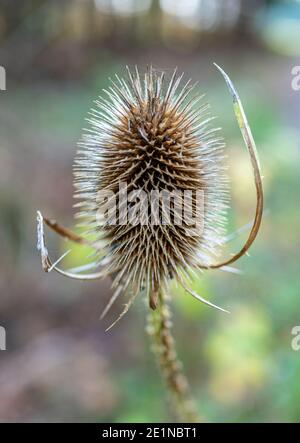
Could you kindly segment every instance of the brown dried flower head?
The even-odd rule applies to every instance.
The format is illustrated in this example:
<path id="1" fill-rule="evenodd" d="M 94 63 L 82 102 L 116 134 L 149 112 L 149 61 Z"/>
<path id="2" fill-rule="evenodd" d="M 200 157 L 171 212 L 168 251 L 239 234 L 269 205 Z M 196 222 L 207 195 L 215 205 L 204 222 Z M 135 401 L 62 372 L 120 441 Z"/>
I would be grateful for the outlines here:
<path id="1" fill-rule="evenodd" d="M 159 289 L 165 287 L 170 276 L 182 283 L 192 267 L 197 267 L 199 256 L 206 259 L 207 253 L 212 254 L 220 243 L 227 199 L 227 183 L 222 162 L 224 144 L 221 138 L 216 136 L 216 130 L 209 127 L 212 118 L 208 116 L 208 105 L 201 105 L 201 97 L 190 95 L 195 86 L 188 82 L 181 86 L 182 76 L 177 77 L 175 70 L 169 82 L 165 81 L 165 75 L 150 67 L 142 79 L 136 68 L 134 76 L 128 69 L 129 81 L 117 77 L 110 88 L 105 92 L 107 96 L 98 99 L 89 119 L 90 127 L 84 137 L 74 166 L 75 175 L 76 197 L 81 200 L 79 216 L 86 219 L 97 236 L 106 241 L 106 270 L 115 277 L 113 285 L 136 295 L 144 289 L 149 296 L 151 308 L 155 308 Z M 145 213 L 135 223 L 125 222 L 121 224 L 119 219 L 122 188 L 119 183 L 126 184 L 127 193 L 142 190 L 148 198 L 144 203 Z M 197 191 L 203 191 L 202 229 L 191 231 L 191 226 L 181 219 L 183 204 L 188 205 L 192 215 L 196 216 L 197 204 Z M 161 195 L 178 195 L 177 202 L 171 202 L 169 223 L 163 221 L 165 205 L 163 199 L 158 200 L 160 217 L 155 224 L 151 217 L 151 196 L 157 195 L 152 191 L 156 191 Z M 101 210 L 99 196 L 99 190 L 101 195 L 111 195 L 111 201 L 118 209 L 117 214 L 113 213 L 114 220 L 106 214 L 100 230 L 99 223 Z M 174 223 L 176 215 L 181 223 Z M 183 200 L 184 195 L 189 195 L 189 199 Z M 131 201 L 125 209 L 130 210 Z"/>
<path id="2" fill-rule="evenodd" d="M 134 74 L 128 69 L 128 81 L 118 77 L 96 102 L 96 107 L 90 111 L 89 126 L 85 131 L 74 166 L 75 183 L 78 215 L 85 229 L 85 235 L 81 236 L 46 218 L 38 211 L 38 245 L 44 270 L 49 273 L 52 269 L 63 275 L 75 279 L 92 280 L 108 276 L 112 276 L 114 292 L 103 312 L 102 318 L 121 294 L 129 297 L 124 309 L 108 330 L 126 313 L 139 293 L 145 293 L 151 307 L 147 330 L 152 342 L 152 348 L 164 378 L 175 411 L 180 422 L 198 422 L 201 418 L 190 395 L 190 388 L 177 355 L 171 328 L 167 289 L 169 279 L 174 278 L 190 294 L 202 302 L 222 310 L 190 289 L 189 282 L 193 271 L 220 268 L 233 271 L 230 265 L 246 253 L 256 237 L 261 223 L 263 208 L 263 194 L 259 163 L 254 140 L 238 95 L 231 81 L 225 72 L 217 66 L 225 79 L 233 99 L 234 111 L 249 154 L 254 173 L 257 201 L 255 215 L 249 235 L 243 247 L 229 258 L 218 263 L 212 261 L 223 241 L 225 215 L 228 202 L 228 184 L 224 167 L 223 140 L 217 136 L 217 130 L 210 126 L 212 118 L 208 114 L 208 105 L 201 101 L 202 97 L 194 95 L 195 85 L 182 82 L 183 75 L 178 76 L 176 69 L 167 82 L 164 71 L 160 73 L 150 67 L 142 77 L 136 68 Z M 57 266 L 66 254 L 53 263 L 49 257 L 44 238 L 44 222 L 60 235 L 80 244 L 88 244 L 94 248 L 96 257 L 94 262 L 72 270 L 64 270 Z M 95 269 L 94 273 L 85 273 L 89 269 Z"/>
<path id="3" fill-rule="evenodd" d="M 79 210 L 77 217 L 82 218 L 87 234 L 93 233 L 95 239 L 92 243 L 98 256 L 93 266 L 101 268 L 93 274 L 63 271 L 50 261 L 44 242 L 43 221 L 59 233 L 81 243 L 89 243 L 86 236 L 82 238 L 38 214 L 39 226 L 39 248 L 42 254 L 43 265 L 46 271 L 53 269 L 72 278 L 92 279 L 110 275 L 113 279 L 114 293 L 103 314 L 107 312 L 115 300 L 123 293 L 129 294 L 129 300 L 120 317 L 126 313 L 138 293 L 145 292 L 153 310 L 158 305 L 160 292 L 165 290 L 170 278 L 174 278 L 192 295 L 203 302 L 216 307 L 190 289 L 188 283 L 194 270 L 201 269 L 224 268 L 235 261 L 247 251 L 255 238 L 261 222 L 263 202 L 261 180 L 255 144 L 238 95 L 227 74 L 220 68 L 233 97 L 235 114 L 248 149 L 253 167 L 257 194 L 256 214 L 250 234 L 243 248 L 229 259 L 217 264 L 212 264 L 212 257 L 216 256 L 223 237 L 225 216 L 228 203 L 228 184 L 224 164 L 224 142 L 217 134 L 218 129 L 212 128 L 207 104 L 202 102 L 203 96 L 194 95 L 195 87 L 190 81 L 183 83 L 183 75 L 178 76 L 175 70 L 167 82 L 164 72 L 159 72 L 150 67 L 142 77 L 136 67 L 134 73 L 127 69 L 128 77 L 127 81 L 117 76 L 90 112 L 89 127 L 85 130 L 75 162 L 74 169 L 77 206 Z M 185 209 L 193 219 L 192 225 L 182 215 Z M 156 218 L 152 218 L 153 205 L 157 205 Z M 201 224 L 197 224 L 200 209 Z M 128 222 L 128 214 L 134 217 Z M 167 200 L 159 197 L 168 195 Z"/>

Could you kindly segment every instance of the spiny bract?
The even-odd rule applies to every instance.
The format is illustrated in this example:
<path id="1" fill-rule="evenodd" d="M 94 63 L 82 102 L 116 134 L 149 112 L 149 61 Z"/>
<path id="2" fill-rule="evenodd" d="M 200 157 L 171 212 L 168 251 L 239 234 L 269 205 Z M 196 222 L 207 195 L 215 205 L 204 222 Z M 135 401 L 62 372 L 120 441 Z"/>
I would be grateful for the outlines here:
<path id="1" fill-rule="evenodd" d="M 211 129 L 207 104 L 201 104 L 202 96 L 190 94 L 196 89 L 189 81 L 181 86 L 183 75 L 177 76 L 176 69 L 167 82 L 165 72 L 158 72 L 151 67 L 142 77 L 136 67 L 134 74 L 128 69 L 128 80 L 121 79 L 117 76 L 103 97 L 96 101 L 96 108 L 91 110 L 88 129 L 84 133 L 74 167 L 76 198 L 80 198 L 80 216 L 84 218 L 88 231 L 96 233 L 96 237 L 106 240 L 105 255 L 100 261 L 107 273 L 113 276 L 113 285 L 116 289 L 113 300 L 125 291 L 131 293 L 131 300 L 144 289 L 149 298 L 151 307 L 155 309 L 159 290 L 165 287 L 169 278 L 173 277 L 195 296 L 186 286 L 185 280 L 190 277 L 191 268 L 197 268 L 198 261 L 208 264 L 222 241 L 224 218 L 228 197 L 228 188 L 224 165 L 223 140 L 216 136 L 217 129 Z M 149 196 L 153 190 L 160 191 L 203 190 L 203 228 L 191 235 L 187 232 L 190 227 L 184 221 L 180 226 L 172 222 L 168 224 L 157 223 L 113 224 L 109 218 L 99 223 L 99 191 L 112 191 L 116 197 L 116 204 L 120 201 L 119 183 L 126 183 L 127 191 L 142 190 Z M 195 213 L 196 199 L 194 191 L 190 201 L 190 206 Z M 177 207 L 172 206 L 173 218 Z"/>

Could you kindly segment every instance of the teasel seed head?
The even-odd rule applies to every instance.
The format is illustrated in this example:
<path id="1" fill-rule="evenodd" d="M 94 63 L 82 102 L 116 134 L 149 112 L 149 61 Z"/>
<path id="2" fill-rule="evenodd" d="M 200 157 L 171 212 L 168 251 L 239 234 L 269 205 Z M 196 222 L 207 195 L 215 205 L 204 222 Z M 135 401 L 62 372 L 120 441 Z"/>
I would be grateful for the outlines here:
<path id="1" fill-rule="evenodd" d="M 127 81 L 117 76 L 115 80 L 111 80 L 111 85 L 97 101 L 88 118 L 89 126 L 84 133 L 74 165 L 75 187 L 75 198 L 80 200 L 78 217 L 83 218 L 87 231 L 105 242 L 105 271 L 112 276 L 117 296 L 124 291 L 130 291 L 132 298 L 144 290 L 149 298 L 151 308 L 155 308 L 158 302 L 158 292 L 167 286 L 169 279 L 174 278 L 185 287 L 192 268 L 197 269 L 200 257 L 202 264 L 209 265 L 212 256 L 216 255 L 222 242 L 228 197 L 228 183 L 224 163 L 224 143 L 217 130 L 211 127 L 212 118 L 209 114 L 209 106 L 203 102 L 203 97 L 195 94 L 195 86 L 189 81 L 183 84 L 183 75 L 178 76 L 175 70 L 167 82 L 165 72 L 159 72 L 150 67 L 142 77 L 136 67 L 134 73 L 127 69 L 128 77 Z M 127 192 L 142 190 L 150 198 L 152 192 L 178 192 L 182 197 L 171 207 L 169 223 L 150 223 L 150 207 L 148 203 L 148 220 L 140 220 L 135 224 L 111 223 L 109 216 L 100 223 L 101 206 L 98 194 L 107 192 L 116 196 L 115 203 L 118 208 L 121 201 L 120 183 L 126 184 Z M 182 204 L 187 205 L 192 215 L 196 215 L 199 191 L 202 198 L 201 229 L 190 231 L 191 227 L 183 218 L 181 224 L 174 223 L 175 216 L 182 213 Z M 164 214 L 164 204 L 160 202 L 159 210 Z M 185 191 L 190 192 L 188 200 L 183 197 Z"/>
<path id="2" fill-rule="evenodd" d="M 257 197 L 255 215 L 248 237 L 241 249 L 227 259 L 216 262 L 211 261 L 222 242 L 225 217 L 228 200 L 228 183 L 224 167 L 223 141 L 210 126 L 211 117 L 207 117 L 207 105 L 200 105 L 200 97 L 193 95 L 194 87 L 189 81 L 182 86 L 182 76 L 177 76 L 176 69 L 167 83 L 164 72 L 159 73 L 151 67 L 142 78 L 136 68 L 133 75 L 128 68 L 128 82 L 116 76 L 105 96 L 98 100 L 89 120 L 89 128 L 85 131 L 74 166 L 76 197 L 80 200 L 78 217 L 85 219 L 86 234 L 93 233 L 93 240 L 86 235 L 82 236 L 37 213 L 37 247 L 40 253 L 42 265 L 46 272 L 55 271 L 69 278 L 81 280 L 94 280 L 110 275 L 113 279 L 114 292 L 103 312 L 102 317 L 106 314 L 116 299 L 123 293 L 130 293 L 129 299 L 119 317 L 107 330 L 111 328 L 128 310 L 138 294 L 145 291 L 153 310 L 158 306 L 158 310 L 150 311 L 148 332 L 153 342 L 153 349 L 165 379 L 170 397 L 180 422 L 196 422 L 200 419 L 190 395 L 189 385 L 177 356 L 171 332 L 167 285 L 170 278 L 174 277 L 192 296 L 205 303 L 222 310 L 190 289 L 186 282 L 193 269 L 215 269 L 234 270 L 227 267 L 246 254 L 258 234 L 263 214 L 263 187 L 256 147 L 241 101 L 233 84 L 222 68 L 215 64 L 223 76 L 232 96 L 235 115 L 251 160 Z M 69 251 L 54 262 L 50 259 L 44 237 L 44 223 L 61 236 L 81 245 L 90 245 L 98 258 L 92 263 L 70 270 L 61 269 L 58 264 Z M 139 201 L 123 198 L 124 189 L 119 184 L 126 185 L 126 191 L 137 191 L 135 197 L 140 198 L 141 191 L 146 198 Z M 156 217 L 152 219 L 152 192 L 156 192 Z M 106 195 L 107 202 L 114 203 L 115 215 L 98 195 Z M 133 213 L 134 217 L 127 224 L 120 220 L 124 214 Z M 199 207 L 198 194 L 201 190 L 200 230 L 198 225 Z M 181 215 L 186 208 L 189 214 L 189 222 Z M 85 273 L 89 269 L 97 269 L 96 273 Z M 171 202 L 170 198 L 175 192 L 175 200 Z M 190 219 L 195 223 L 191 230 Z M 166 206 L 165 193 L 168 197 Z"/>
<path id="3" fill-rule="evenodd" d="M 105 96 L 96 102 L 96 109 L 92 110 L 88 128 L 85 133 L 74 167 L 77 204 L 80 208 L 79 217 L 84 217 L 86 232 L 94 233 L 94 240 L 79 235 L 37 212 L 37 247 L 40 252 L 42 265 L 46 272 L 55 271 L 69 278 L 80 280 L 95 280 L 110 275 L 113 279 L 114 292 L 102 315 L 106 314 L 114 302 L 121 294 L 130 292 L 129 299 L 117 321 L 126 313 L 138 294 L 145 289 L 153 310 L 165 291 L 169 278 L 175 277 L 187 292 L 202 302 L 222 310 L 190 289 L 186 282 L 194 269 L 206 270 L 219 269 L 237 272 L 230 265 L 246 254 L 256 238 L 260 228 L 263 214 L 263 186 L 256 146 L 241 100 L 230 78 L 222 68 L 215 64 L 225 80 L 233 100 L 234 113 L 251 160 L 256 192 L 256 203 L 255 214 L 247 239 L 239 251 L 220 261 L 210 261 L 222 242 L 223 226 L 228 198 L 228 186 L 223 163 L 223 141 L 215 135 L 217 130 L 209 127 L 211 118 L 206 116 L 207 105 L 199 105 L 200 97 L 192 97 L 193 87 L 189 81 L 181 87 L 182 76 L 177 77 L 176 69 L 167 83 L 164 74 L 150 68 L 142 78 L 137 69 L 133 75 L 128 69 L 129 82 L 116 77 Z M 57 265 L 69 251 L 53 262 L 49 256 L 44 237 L 44 223 L 61 236 L 77 243 L 91 246 L 98 257 L 95 261 L 71 270 L 65 270 Z M 120 183 L 146 196 L 146 208 L 149 209 L 148 196 L 155 192 L 162 194 L 179 191 L 180 199 L 168 205 L 167 218 L 165 200 L 158 198 L 159 223 L 149 221 L 144 204 L 132 205 L 134 199 L 123 200 Z M 191 236 L 190 225 L 183 216 L 178 226 L 178 214 L 187 207 L 190 219 L 199 214 L 197 191 L 202 191 L 201 229 L 196 225 Z M 98 200 L 99 193 L 109 194 L 108 202 L 114 201 L 118 209 L 118 222 L 114 222 L 112 215 L 102 218 L 107 211 Z M 144 208 L 137 223 L 120 223 L 120 214 L 124 211 L 136 213 L 136 206 Z M 192 192 L 186 200 L 181 191 Z M 105 247 L 99 242 L 100 238 L 105 241 Z M 90 269 L 97 269 L 91 273 L 85 273 Z"/>

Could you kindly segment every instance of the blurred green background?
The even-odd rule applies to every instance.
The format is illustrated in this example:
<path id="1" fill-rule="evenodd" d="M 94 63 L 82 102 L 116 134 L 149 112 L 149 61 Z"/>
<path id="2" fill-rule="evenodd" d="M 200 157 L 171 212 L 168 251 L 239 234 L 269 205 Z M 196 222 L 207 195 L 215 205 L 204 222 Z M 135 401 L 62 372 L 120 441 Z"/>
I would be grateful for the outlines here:
<path id="1" fill-rule="evenodd" d="M 160 378 L 153 361 L 144 327 L 148 307 L 141 297 L 126 317 L 107 334 L 104 327 L 120 312 L 123 300 L 117 303 L 106 323 L 98 321 L 100 314 L 111 294 L 110 281 L 74 282 L 57 275 L 43 273 L 36 248 L 36 209 L 68 226 L 73 227 L 72 162 L 88 110 L 113 73 L 125 74 L 124 65 L 139 65 L 143 71 L 148 63 L 169 72 L 175 67 L 199 83 L 199 90 L 205 93 L 226 139 L 231 190 L 231 206 L 228 225 L 228 235 L 252 220 L 254 211 L 255 194 L 249 161 L 233 113 L 231 99 L 223 80 L 212 64 L 216 62 L 228 72 L 240 93 L 258 146 L 264 177 L 266 208 L 262 229 L 248 257 L 241 259 L 237 266 L 244 274 L 239 275 L 218 271 L 203 273 L 194 283 L 194 288 L 207 298 L 231 311 L 229 316 L 202 305 L 185 293 L 172 288 L 173 321 L 179 351 L 202 413 L 211 421 L 255 422 L 300 421 L 300 353 L 291 348 L 291 329 L 300 323 L 299 278 L 300 92 L 292 89 L 292 67 L 300 64 L 300 1 L 191 0 L 99 0 L 42 1 L 0 0 L 0 63 L 6 70 L 6 91 L 0 91 L 0 325 L 7 329 L 7 351 L 0 351 L 0 421 L 69 421 L 156 422 L 172 420 Z M 49 249 L 52 256 L 58 257 L 69 245 L 47 232 Z M 73 253 L 64 261 L 67 267 L 87 262 L 87 251 L 73 246 Z M 243 231 L 227 244 L 224 256 L 238 249 L 248 233 Z"/>

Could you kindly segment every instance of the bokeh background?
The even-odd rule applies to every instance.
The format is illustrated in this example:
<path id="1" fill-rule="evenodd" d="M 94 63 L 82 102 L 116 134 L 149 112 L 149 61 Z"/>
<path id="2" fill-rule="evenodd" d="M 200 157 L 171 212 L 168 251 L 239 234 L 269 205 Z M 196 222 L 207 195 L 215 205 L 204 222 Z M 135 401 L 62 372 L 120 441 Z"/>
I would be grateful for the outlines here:
<path id="1" fill-rule="evenodd" d="M 205 92 L 226 138 L 232 197 L 228 225 L 229 235 L 253 219 L 255 194 L 249 161 L 233 113 L 231 99 L 223 79 L 212 65 L 215 60 L 228 72 L 239 90 L 258 145 L 264 177 L 266 208 L 262 229 L 249 257 L 245 257 L 236 265 L 244 274 L 238 275 L 217 271 L 204 273 L 194 283 L 194 288 L 207 298 L 231 310 L 231 316 L 210 309 L 173 287 L 172 294 L 174 329 L 180 354 L 192 384 L 195 396 L 203 414 L 211 421 L 255 422 L 300 421 L 300 353 L 291 349 L 291 329 L 300 322 L 299 236 L 300 138 L 300 92 L 292 89 L 292 67 L 300 64 L 300 1 L 228 0 L 91 0 L 47 1 L 0 0 L 0 63 L 6 70 L 6 91 L 0 91 L 0 325 L 7 329 L 7 351 L 0 351 L 0 420 L 13 422 L 64 421 L 159 422 L 173 420 L 164 396 L 163 386 L 155 366 L 144 329 L 148 306 L 140 298 L 126 317 L 107 334 L 103 330 L 120 311 L 123 301 L 118 302 L 106 322 L 99 322 L 99 316 L 111 293 L 109 280 L 93 282 L 74 282 L 55 274 L 44 275 L 36 249 L 36 209 L 73 228 L 72 163 L 88 110 L 113 73 L 124 74 L 125 65 L 138 65 L 143 70 L 149 64 L 169 72 L 176 66 L 189 77 L 199 81 L 199 91 Z M 75 266 L 86 262 L 89 251 L 75 246 L 65 262 L 65 266 Z M 47 231 L 49 251 L 55 258 L 70 246 Z M 223 255 L 238 249 L 248 232 L 242 231 L 228 242 Z"/>

